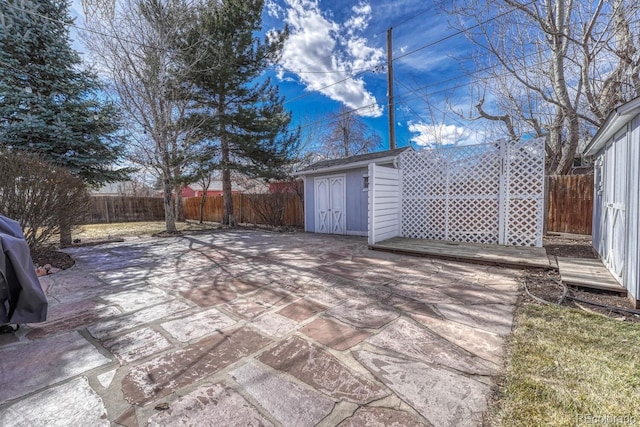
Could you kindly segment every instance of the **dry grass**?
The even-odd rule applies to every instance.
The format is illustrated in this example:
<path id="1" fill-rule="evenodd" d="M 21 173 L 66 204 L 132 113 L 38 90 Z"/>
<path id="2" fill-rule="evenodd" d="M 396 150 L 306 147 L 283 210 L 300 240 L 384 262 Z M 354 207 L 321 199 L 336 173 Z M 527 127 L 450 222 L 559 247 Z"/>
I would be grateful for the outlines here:
<path id="1" fill-rule="evenodd" d="M 91 241 L 104 239 L 149 236 L 166 230 L 164 221 L 155 221 L 153 222 L 134 222 L 120 223 L 98 224 L 83 225 L 73 234 L 73 238 L 83 241 Z M 183 232 L 204 230 L 216 228 L 219 224 L 211 223 L 200 224 L 193 222 L 177 222 L 176 226 L 178 230 Z"/>
<path id="2" fill-rule="evenodd" d="M 510 344 L 510 358 L 505 379 L 494 415 L 494 424 L 498 426 L 569 426 L 593 424 L 587 416 L 627 417 L 617 419 L 622 424 L 640 425 L 640 324 L 623 322 L 566 308 L 525 303 L 518 311 L 516 326 Z M 607 418 L 611 425 L 614 418 Z"/>

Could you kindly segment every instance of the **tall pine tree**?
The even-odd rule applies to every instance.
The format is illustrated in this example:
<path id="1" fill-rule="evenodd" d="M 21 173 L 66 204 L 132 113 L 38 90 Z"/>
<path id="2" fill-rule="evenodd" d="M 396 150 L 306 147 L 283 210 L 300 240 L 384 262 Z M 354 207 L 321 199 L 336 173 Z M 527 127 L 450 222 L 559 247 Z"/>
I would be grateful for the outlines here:
<path id="1" fill-rule="evenodd" d="M 181 48 L 183 64 L 188 64 L 180 76 L 191 89 L 190 94 L 192 98 L 190 122 L 199 124 L 200 138 L 210 143 L 209 162 L 217 162 L 222 174 L 224 208 L 223 223 L 229 224 L 233 214 L 233 207 L 231 195 L 231 172 L 235 170 L 252 177 L 277 178 L 282 174 L 282 169 L 289 161 L 298 139 L 297 133 L 288 132 L 292 114 L 285 109 L 277 88 L 264 73 L 266 68 L 279 58 L 287 32 L 271 33 L 265 42 L 255 35 L 261 30 L 264 1 L 260 0 L 207 0 L 201 10 L 195 24 L 185 35 Z"/>
<path id="2" fill-rule="evenodd" d="M 38 153 L 46 159 L 66 168 L 89 184 L 95 185 L 125 178 L 127 170 L 113 168 L 124 148 L 116 134 L 118 127 L 118 116 L 113 104 L 105 100 L 96 75 L 83 69 L 80 57 L 71 47 L 68 26 L 73 23 L 68 12 L 68 2 L 64 0 L 2 0 L 3 5 L 0 9 L 0 147 Z"/>

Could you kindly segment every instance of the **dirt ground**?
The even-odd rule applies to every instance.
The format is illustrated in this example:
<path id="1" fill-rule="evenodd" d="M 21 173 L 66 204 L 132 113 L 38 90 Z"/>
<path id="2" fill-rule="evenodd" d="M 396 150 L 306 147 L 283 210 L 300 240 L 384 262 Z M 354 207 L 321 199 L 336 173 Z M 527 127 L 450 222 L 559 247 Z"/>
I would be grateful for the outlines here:
<path id="1" fill-rule="evenodd" d="M 569 286 L 563 299 L 564 288 L 560 282 L 560 275 L 556 272 L 544 272 L 530 269 L 526 277 L 528 291 L 534 296 L 543 300 L 556 304 L 562 300 L 562 305 L 571 307 L 627 321 L 640 322 L 640 315 L 626 312 L 635 309 L 629 299 L 610 292 L 595 290 L 585 290 Z M 598 259 L 597 254 L 591 245 L 591 236 L 567 235 L 550 235 L 544 237 L 544 246 L 548 255 L 569 257 Z M 535 301 L 532 297 L 524 293 L 523 301 Z"/>

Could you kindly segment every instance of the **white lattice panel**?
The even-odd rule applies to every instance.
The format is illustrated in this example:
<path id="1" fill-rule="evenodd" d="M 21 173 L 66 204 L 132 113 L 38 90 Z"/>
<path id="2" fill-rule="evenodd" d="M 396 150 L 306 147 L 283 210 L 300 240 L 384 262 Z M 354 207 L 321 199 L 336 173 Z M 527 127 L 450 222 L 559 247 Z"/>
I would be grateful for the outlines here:
<path id="1" fill-rule="evenodd" d="M 406 237 L 476 243 L 541 246 L 544 172 L 544 147 L 542 139 L 524 142 L 487 144 L 416 151 L 405 151 L 400 157 L 400 167 L 402 171 L 402 235 Z"/>
<path id="2" fill-rule="evenodd" d="M 507 157 L 508 163 L 506 217 L 506 244 L 520 246 L 542 246 L 542 240 L 544 209 L 544 170 L 545 164 L 544 139 L 540 138 L 510 144 Z"/>

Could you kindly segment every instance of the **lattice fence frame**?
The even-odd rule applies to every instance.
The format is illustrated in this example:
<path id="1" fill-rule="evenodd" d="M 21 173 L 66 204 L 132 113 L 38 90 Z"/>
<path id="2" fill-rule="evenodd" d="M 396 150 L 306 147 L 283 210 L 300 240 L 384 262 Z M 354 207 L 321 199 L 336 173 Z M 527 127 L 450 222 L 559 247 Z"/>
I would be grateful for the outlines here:
<path id="1" fill-rule="evenodd" d="M 468 146 L 448 147 L 417 151 L 408 150 L 399 155 L 399 166 L 402 171 L 402 236 L 406 237 L 471 243 L 498 244 L 520 246 L 542 246 L 544 207 L 544 139 L 532 139 L 524 141 L 512 142 L 503 141 L 494 143 Z"/>

